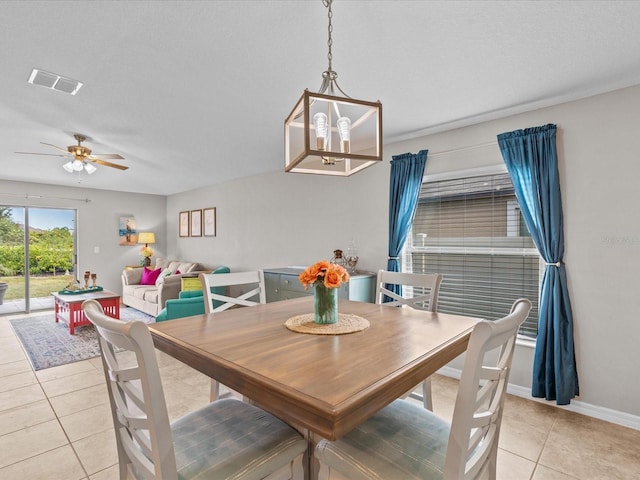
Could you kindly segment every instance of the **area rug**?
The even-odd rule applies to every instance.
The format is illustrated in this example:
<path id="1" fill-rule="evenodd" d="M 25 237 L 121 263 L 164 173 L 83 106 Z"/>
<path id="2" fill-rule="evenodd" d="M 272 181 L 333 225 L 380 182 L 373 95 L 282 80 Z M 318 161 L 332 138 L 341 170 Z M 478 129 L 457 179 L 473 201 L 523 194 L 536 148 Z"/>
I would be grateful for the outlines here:
<path id="1" fill-rule="evenodd" d="M 91 325 L 76 327 L 74 335 L 70 335 L 68 325 L 62 322 L 56 323 L 54 317 L 54 312 L 26 318 L 10 320 L 11 325 L 24 348 L 32 366 L 35 371 L 75 362 L 99 356 L 100 352 L 95 328 Z M 155 322 L 155 318 L 133 308 L 120 308 L 120 319 L 124 321 L 141 320 L 147 323 Z"/>

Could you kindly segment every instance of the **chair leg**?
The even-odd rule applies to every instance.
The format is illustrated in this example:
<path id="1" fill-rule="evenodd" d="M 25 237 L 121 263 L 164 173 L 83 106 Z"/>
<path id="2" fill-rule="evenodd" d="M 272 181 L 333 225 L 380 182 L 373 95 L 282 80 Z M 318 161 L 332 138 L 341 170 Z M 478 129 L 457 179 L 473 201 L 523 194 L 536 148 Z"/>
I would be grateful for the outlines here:
<path id="1" fill-rule="evenodd" d="M 219 397 L 219 393 L 220 387 L 219 383 L 215 380 L 211 378 L 211 382 L 210 401 L 212 402 L 218 399 Z"/>
<path id="2" fill-rule="evenodd" d="M 430 410 L 428 411 L 433 411 L 432 387 L 431 377 L 429 377 L 423 381 L 422 388 L 423 404 L 425 409 Z"/>
<path id="3" fill-rule="evenodd" d="M 421 389 L 421 394 L 417 393 L 413 389 L 405 394 L 400 398 L 405 398 L 408 396 L 411 398 L 422 401 L 424 408 L 430 411 L 433 411 L 432 388 L 431 381 L 431 377 L 429 377 L 419 385 Z"/>

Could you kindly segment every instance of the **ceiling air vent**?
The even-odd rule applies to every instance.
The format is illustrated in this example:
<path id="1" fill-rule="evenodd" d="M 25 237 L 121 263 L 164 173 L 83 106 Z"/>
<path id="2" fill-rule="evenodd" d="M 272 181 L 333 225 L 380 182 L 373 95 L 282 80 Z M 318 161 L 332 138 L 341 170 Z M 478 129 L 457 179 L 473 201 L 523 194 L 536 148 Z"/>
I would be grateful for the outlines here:
<path id="1" fill-rule="evenodd" d="M 28 83 L 41 86 L 68 94 L 75 95 L 82 86 L 81 82 L 49 72 L 39 70 L 34 68 L 28 80 Z"/>

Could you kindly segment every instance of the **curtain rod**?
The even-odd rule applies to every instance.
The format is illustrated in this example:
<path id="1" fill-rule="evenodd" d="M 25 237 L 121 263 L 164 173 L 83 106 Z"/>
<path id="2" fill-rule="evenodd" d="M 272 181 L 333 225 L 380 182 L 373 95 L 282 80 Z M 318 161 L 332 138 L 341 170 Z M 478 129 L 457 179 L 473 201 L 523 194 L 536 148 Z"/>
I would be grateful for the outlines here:
<path id="1" fill-rule="evenodd" d="M 70 197 L 50 196 L 40 195 L 22 194 L 18 194 L 6 193 L 0 192 L 0 195 L 5 196 L 15 197 L 29 199 L 35 198 L 38 199 L 49 199 L 64 200 L 79 201 L 89 203 L 92 201 L 88 198 L 74 198 Z"/>
<path id="2" fill-rule="evenodd" d="M 464 151 L 491 146 L 498 145 L 497 141 L 490 142 L 479 144 L 462 147 L 446 150 L 441 151 L 433 153 L 429 152 L 427 157 L 432 157 L 437 156 Z"/>

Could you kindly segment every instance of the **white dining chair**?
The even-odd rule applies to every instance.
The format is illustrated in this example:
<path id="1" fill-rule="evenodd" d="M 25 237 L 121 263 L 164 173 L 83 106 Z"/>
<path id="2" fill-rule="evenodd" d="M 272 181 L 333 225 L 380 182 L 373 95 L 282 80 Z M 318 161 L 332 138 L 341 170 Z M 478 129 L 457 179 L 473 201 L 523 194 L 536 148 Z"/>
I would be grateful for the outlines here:
<path id="1" fill-rule="evenodd" d="M 236 306 L 253 306 L 266 303 L 266 292 L 265 287 L 264 274 L 262 270 L 252 271 L 211 274 L 200 273 L 199 276 L 205 297 L 205 309 L 206 313 L 218 313 Z M 226 287 L 226 293 L 222 294 L 211 291 L 215 287 Z M 242 291 L 243 287 L 250 288 L 248 291 Z M 214 301 L 220 304 L 214 308 Z"/>
<path id="2" fill-rule="evenodd" d="M 263 270 L 212 274 L 199 273 L 199 277 L 203 288 L 205 300 L 205 310 L 207 314 L 215 314 L 233 307 L 254 306 L 266 303 L 266 293 L 264 275 Z M 220 384 L 212 378 L 211 383 L 211 401 L 217 400 L 220 396 Z M 225 294 L 215 293 L 221 289 L 215 287 L 224 287 Z"/>
<path id="3" fill-rule="evenodd" d="M 382 304 L 386 295 L 391 300 L 383 304 L 390 306 L 407 306 L 418 309 L 432 312 L 436 312 L 440 286 L 443 278 L 442 274 L 419 274 L 379 270 L 377 275 L 376 284 L 375 303 Z M 422 401 L 425 408 L 433 412 L 432 389 L 431 377 L 428 377 L 419 385 L 403 396 L 403 398 L 407 396 Z M 390 290 L 392 285 L 400 285 L 402 290 L 400 295 Z M 417 387 L 421 389 L 421 393 L 416 392 Z"/>
<path id="4" fill-rule="evenodd" d="M 531 308 L 531 301 L 520 298 L 513 304 L 510 315 L 495 321 L 481 321 L 474 328 L 469 341 L 451 424 L 429 411 L 405 400 L 396 400 L 337 441 L 320 440 L 314 453 L 320 464 L 319 480 L 347 479 L 351 480 L 392 479 L 461 480 L 496 479 L 496 462 L 503 407 L 518 329 L 526 318 Z"/>
<path id="5" fill-rule="evenodd" d="M 236 399 L 226 399 L 211 403 L 178 419 L 170 424 L 152 337 L 146 324 L 140 321 L 122 322 L 106 316 L 97 300 L 88 300 L 83 303 L 83 311 L 96 328 L 110 401 L 118 453 L 120 479 L 197 480 L 228 478 L 247 479 L 264 479 L 299 478 L 303 474 L 302 459 L 307 447 L 307 441 L 296 431 L 275 417 L 254 406 Z"/>

